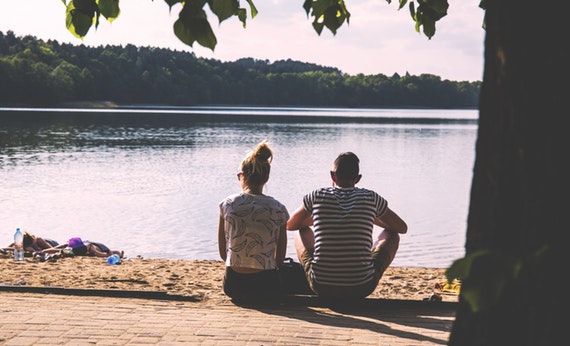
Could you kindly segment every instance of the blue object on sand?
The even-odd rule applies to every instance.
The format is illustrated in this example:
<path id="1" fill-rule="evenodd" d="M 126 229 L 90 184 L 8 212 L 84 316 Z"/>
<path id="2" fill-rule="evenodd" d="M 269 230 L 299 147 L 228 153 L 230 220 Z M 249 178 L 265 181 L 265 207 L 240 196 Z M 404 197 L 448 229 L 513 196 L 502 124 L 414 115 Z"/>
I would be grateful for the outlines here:
<path id="1" fill-rule="evenodd" d="M 113 265 L 118 264 L 120 263 L 120 259 L 119 255 L 115 254 L 113 254 L 107 258 L 107 264 Z"/>

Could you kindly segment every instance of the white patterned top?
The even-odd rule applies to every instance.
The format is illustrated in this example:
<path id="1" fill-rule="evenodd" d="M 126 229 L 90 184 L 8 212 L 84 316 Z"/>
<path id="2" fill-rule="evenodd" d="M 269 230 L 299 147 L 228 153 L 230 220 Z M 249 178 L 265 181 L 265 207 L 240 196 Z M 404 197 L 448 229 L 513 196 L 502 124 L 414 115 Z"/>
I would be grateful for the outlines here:
<path id="1" fill-rule="evenodd" d="M 225 266 L 251 268 L 269 270 L 276 268 L 275 255 L 280 229 L 289 220 L 289 214 L 285 206 L 272 197 L 264 195 L 255 195 L 243 193 L 228 196 L 219 204 L 221 214 L 225 221 L 224 225 L 225 231 L 227 257 Z"/>

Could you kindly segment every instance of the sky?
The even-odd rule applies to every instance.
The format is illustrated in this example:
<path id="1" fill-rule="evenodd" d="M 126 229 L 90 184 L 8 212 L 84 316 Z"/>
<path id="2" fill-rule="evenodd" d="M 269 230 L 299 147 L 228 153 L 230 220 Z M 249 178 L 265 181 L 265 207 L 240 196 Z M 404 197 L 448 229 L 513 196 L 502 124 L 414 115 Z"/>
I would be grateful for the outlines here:
<path id="1" fill-rule="evenodd" d="M 121 15 L 111 23 L 103 18 L 96 30 L 93 26 L 84 39 L 78 39 L 67 30 L 65 24 L 65 7 L 61 0 L 0 0 L 0 32 L 12 31 L 18 36 L 31 35 L 43 40 L 51 39 L 72 44 L 91 46 L 132 44 L 136 46 L 168 48 L 173 50 L 193 52 L 199 57 L 216 59 L 222 61 L 234 61 L 241 58 L 251 58 L 273 62 L 288 59 L 337 68 L 350 75 L 363 74 L 367 75 L 382 74 L 392 77 L 393 73 L 418 75 L 427 73 L 454 81 L 471 81 L 482 80 L 483 75 L 484 31 L 482 27 L 484 11 L 478 7 L 479 0 L 449 0 L 448 15 L 436 23 L 436 35 L 429 40 L 423 33 L 416 32 L 407 6 L 398 11 L 398 0 L 390 4 L 385 0 L 344 0 L 351 15 L 349 24 L 341 27 L 334 36 L 326 27 L 319 36 L 311 26 L 312 18 L 307 16 L 302 6 L 304 0 L 253 0 L 260 13 L 252 20 L 246 0 L 239 3 L 249 11 L 245 30 L 241 22 L 234 17 L 219 23 L 216 17 L 208 11 L 208 18 L 218 42 L 214 51 L 200 46 L 196 43 L 191 47 L 184 44 L 174 35 L 172 27 L 177 18 L 181 7 L 176 4 L 171 10 L 164 0 L 120 0 Z"/>

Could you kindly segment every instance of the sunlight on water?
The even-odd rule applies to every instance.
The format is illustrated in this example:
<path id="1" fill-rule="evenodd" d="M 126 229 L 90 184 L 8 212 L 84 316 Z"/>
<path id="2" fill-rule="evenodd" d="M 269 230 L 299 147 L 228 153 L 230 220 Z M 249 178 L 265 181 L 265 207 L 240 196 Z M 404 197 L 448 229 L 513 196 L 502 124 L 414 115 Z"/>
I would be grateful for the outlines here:
<path id="1" fill-rule="evenodd" d="M 342 151 L 353 151 L 360 156 L 362 179 L 358 186 L 376 190 L 388 200 L 390 206 L 408 222 L 410 232 L 403 236 L 399 252 L 393 264 L 397 266 L 446 267 L 455 259 L 463 256 L 476 133 L 476 124 L 469 122 L 402 123 L 398 122 L 329 123 L 272 121 L 270 116 L 262 122 L 189 122 L 153 121 L 104 122 L 97 118 L 81 121 L 50 120 L 44 113 L 33 121 L 3 122 L 0 126 L 0 175 L 0 243 L 9 244 L 16 227 L 62 242 L 74 236 L 103 243 L 114 249 L 123 249 L 128 257 L 187 259 L 219 259 L 217 247 L 218 203 L 227 195 L 238 191 L 239 187 L 235 174 L 242 157 L 261 140 L 268 139 L 275 153 L 271 176 L 264 192 L 282 201 L 291 212 L 299 206 L 303 195 L 313 189 L 330 184 L 328 172 L 335 157 Z M 396 110 L 400 117 L 415 118 L 440 116 L 447 119 L 476 119 L 477 111 Z M 378 117 L 378 110 L 343 110 L 352 117 Z M 295 257 L 290 233 L 288 256 Z M 298 113 L 314 115 L 310 110 L 294 110 Z"/>

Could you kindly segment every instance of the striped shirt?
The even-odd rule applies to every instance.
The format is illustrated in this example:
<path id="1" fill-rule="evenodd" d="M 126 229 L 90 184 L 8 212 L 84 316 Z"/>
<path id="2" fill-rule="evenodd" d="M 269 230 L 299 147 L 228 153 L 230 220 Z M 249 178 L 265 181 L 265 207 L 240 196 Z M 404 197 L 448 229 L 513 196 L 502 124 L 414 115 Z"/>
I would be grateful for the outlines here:
<path id="1" fill-rule="evenodd" d="M 373 243 L 374 218 L 383 216 L 388 207 L 387 201 L 374 191 L 355 187 L 345 188 L 329 187 L 315 190 L 304 196 L 303 201 L 305 209 L 312 214 L 315 239 L 314 257 L 312 267 L 315 281 L 321 284 L 337 286 L 354 286 L 366 283 L 374 277 L 374 271 L 371 251 Z"/>

